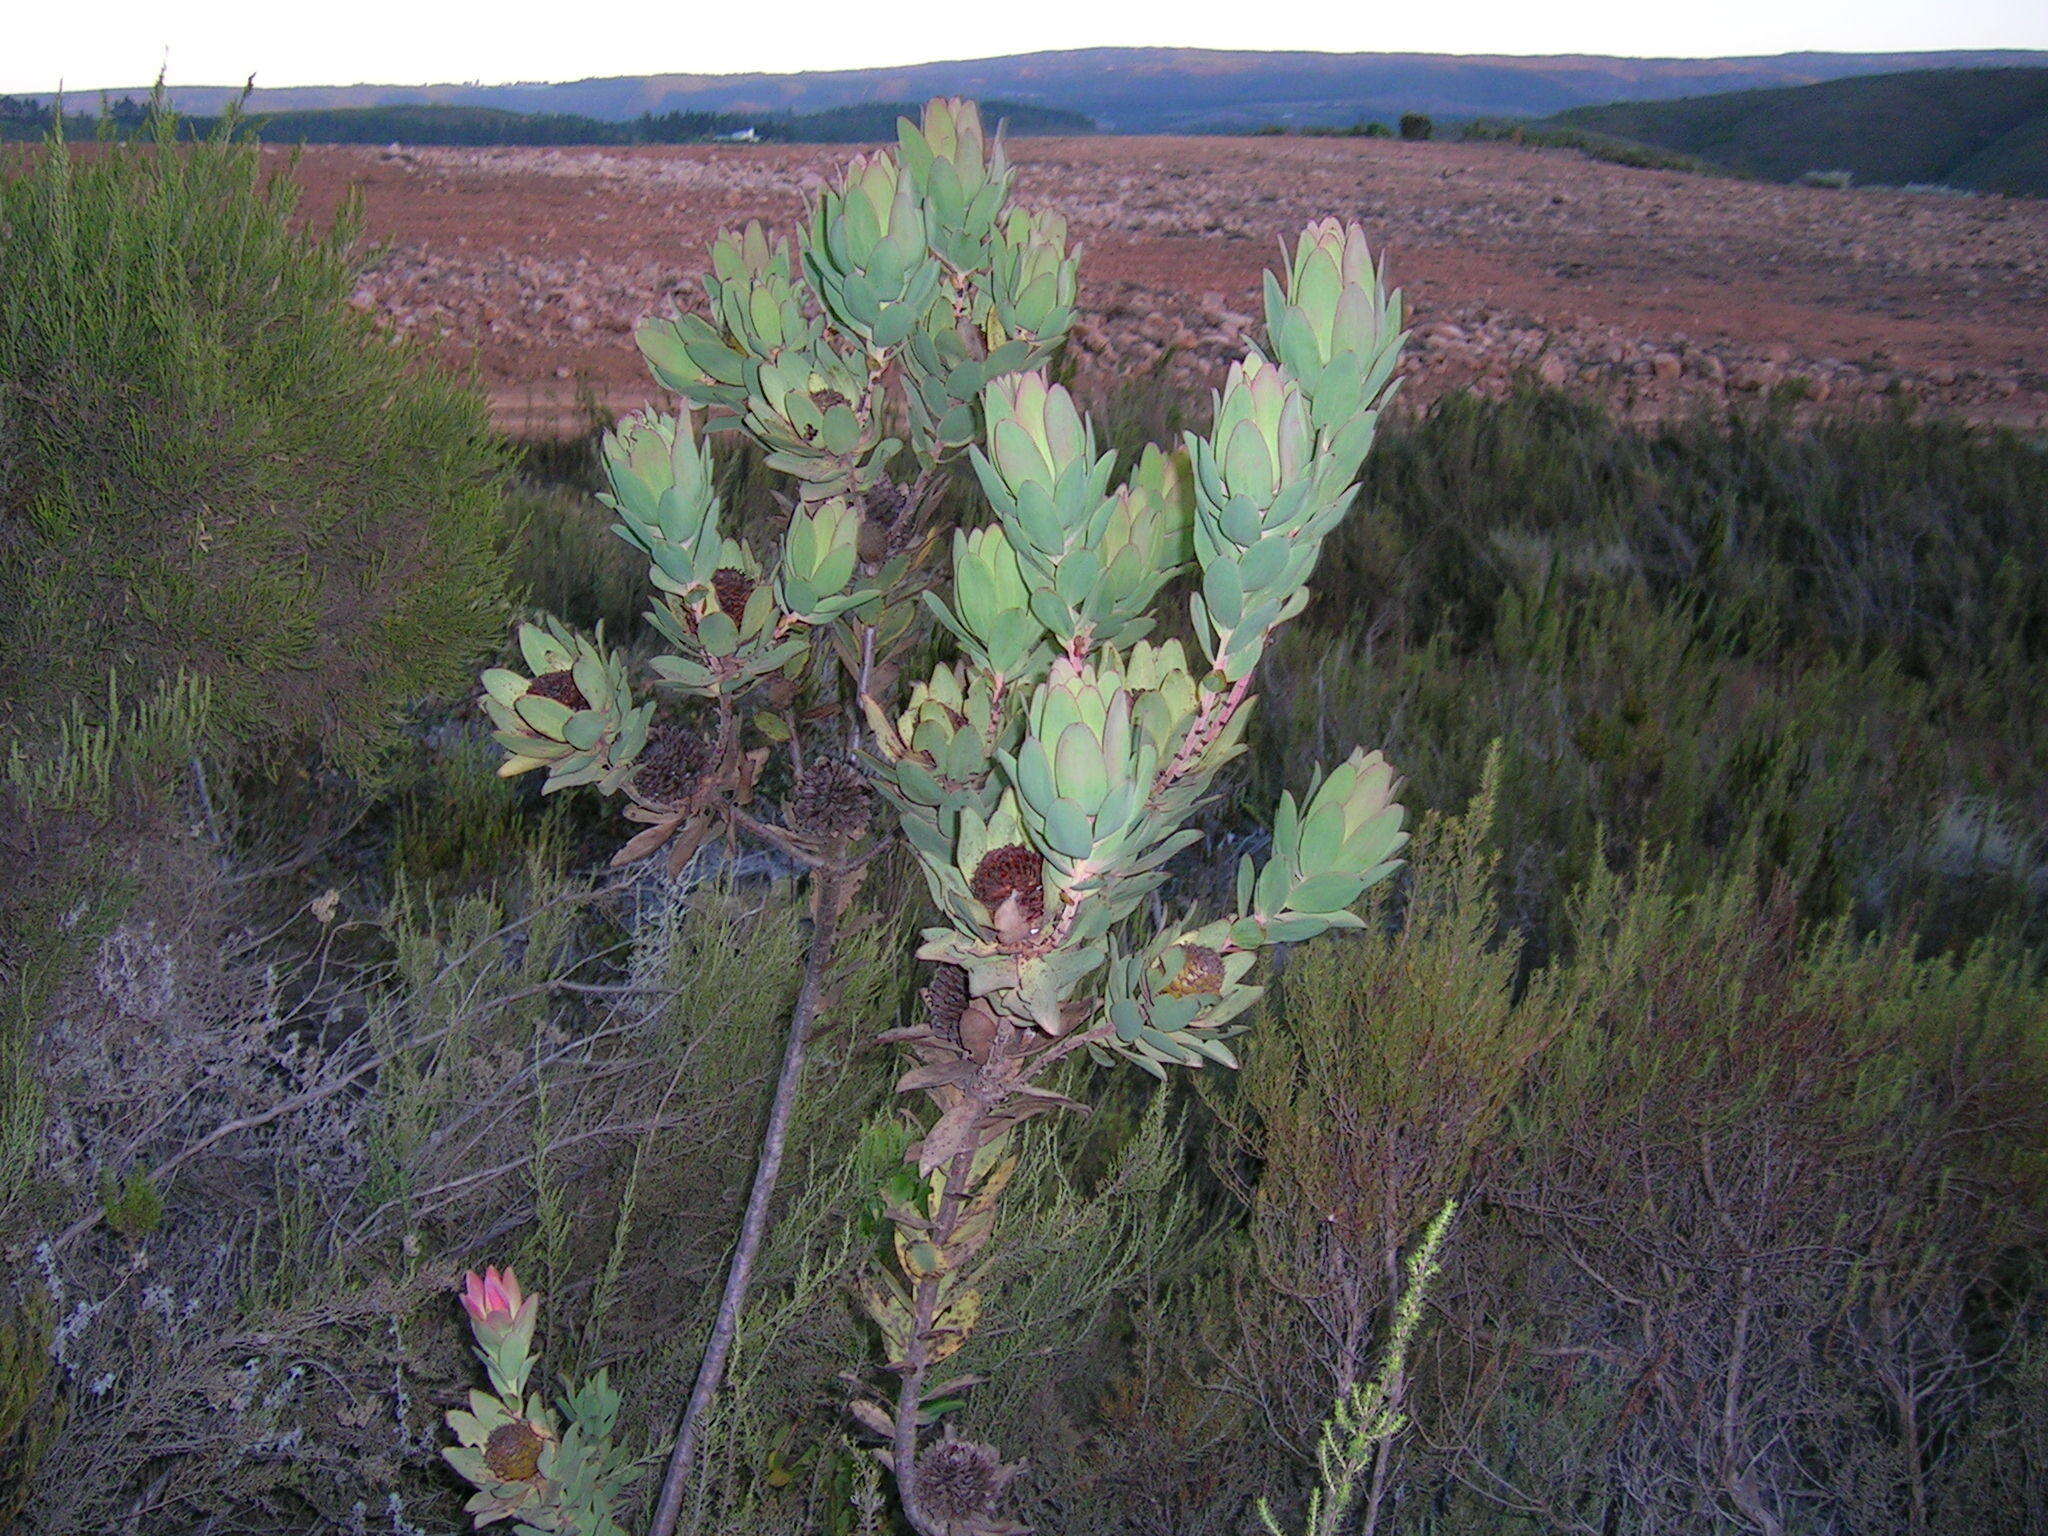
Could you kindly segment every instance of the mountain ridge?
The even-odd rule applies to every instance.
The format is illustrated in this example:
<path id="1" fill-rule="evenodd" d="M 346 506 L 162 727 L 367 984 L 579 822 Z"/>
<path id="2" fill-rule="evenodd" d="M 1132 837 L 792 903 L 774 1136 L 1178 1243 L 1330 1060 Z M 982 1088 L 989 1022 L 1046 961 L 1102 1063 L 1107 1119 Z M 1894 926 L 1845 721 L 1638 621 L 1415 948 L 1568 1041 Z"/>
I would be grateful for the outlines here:
<path id="1" fill-rule="evenodd" d="M 1569 54 L 1545 56 L 1248 51 L 1122 47 L 1062 50 L 847 70 L 719 75 L 679 72 L 548 82 L 323 85 L 255 89 L 251 110 L 283 111 L 344 107 L 442 104 L 581 115 L 612 122 L 671 111 L 802 112 L 882 101 L 965 94 L 1082 112 L 1111 133 L 1215 132 L 1279 125 L 1321 127 L 1416 110 L 1445 117 L 1550 116 L 1577 107 L 1799 85 L 1909 69 L 2048 65 L 2048 51 L 1952 50 L 1935 53 L 1797 53 L 1686 59 Z M 167 94 L 180 111 L 216 112 L 241 92 L 232 86 L 171 86 Z M 68 101 L 148 94 L 147 86 L 64 93 Z M 56 93 L 26 93 L 46 102 Z"/>

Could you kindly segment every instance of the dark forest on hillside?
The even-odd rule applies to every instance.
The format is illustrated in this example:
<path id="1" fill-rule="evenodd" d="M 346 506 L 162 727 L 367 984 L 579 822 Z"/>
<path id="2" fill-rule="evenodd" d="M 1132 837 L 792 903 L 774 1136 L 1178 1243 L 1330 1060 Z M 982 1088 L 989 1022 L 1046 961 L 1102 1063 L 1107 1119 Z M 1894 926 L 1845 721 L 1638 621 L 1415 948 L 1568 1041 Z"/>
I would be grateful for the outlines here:
<path id="1" fill-rule="evenodd" d="M 1999 68 L 1910 71 L 1784 89 L 1747 91 L 1680 100 L 1581 107 L 1560 115 L 1557 123 L 1676 151 L 1741 173 L 1790 181 L 1810 172 L 1847 171 L 1857 182 L 1889 185 L 1932 184 L 1996 193 L 2048 195 L 2048 69 Z"/>
<path id="2" fill-rule="evenodd" d="M 746 134 L 761 142 L 816 143 L 878 142 L 894 137 L 896 120 L 915 107 L 902 102 L 875 102 L 800 113 L 673 111 L 616 122 L 574 114 L 521 112 L 485 106 L 405 105 L 252 112 L 238 119 L 241 132 L 270 143 L 457 145 L 611 145 L 703 143 Z M 985 109 L 1013 135 L 1090 133 L 1095 125 L 1083 113 L 993 100 Z M 149 120 L 148 105 L 126 96 L 93 111 L 65 111 L 64 130 L 72 138 L 90 138 L 104 129 L 118 135 L 135 132 Z M 0 97 L 0 141 L 38 141 L 57 124 L 56 108 L 20 97 Z M 222 125 L 219 116 L 193 115 L 180 118 L 178 131 L 191 138 L 212 138 Z"/>

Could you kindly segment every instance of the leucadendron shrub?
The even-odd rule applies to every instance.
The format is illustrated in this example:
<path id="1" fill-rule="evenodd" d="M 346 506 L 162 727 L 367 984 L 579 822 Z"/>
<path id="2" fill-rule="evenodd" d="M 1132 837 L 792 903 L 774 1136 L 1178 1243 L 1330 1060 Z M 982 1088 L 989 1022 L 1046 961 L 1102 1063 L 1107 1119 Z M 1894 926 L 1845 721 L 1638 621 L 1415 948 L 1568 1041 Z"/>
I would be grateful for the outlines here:
<path id="1" fill-rule="evenodd" d="M 937 911 L 914 956 L 932 964 L 922 1020 L 882 1037 L 905 1048 L 914 1138 L 882 1197 L 892 1237 L 864 1293 L 883 1367 L 850 1411 L 885 1447 L 906 1522 L 921 1536 L 1004 1536 L 1015 1465 L 955 1428 L 950 1404 L 977 1379 L 955 1359 L 979 1330 L 1003 1192 L 1018 1172 L 1032 1118 L 1080 1106 L 1055 1086 L 1055 1068 L 1083 1052 L 1167 1078 L 1180 1068 L 1230 1067 L 1262 952 L 1362 922 L 1351 908 L 1395 868 L 1406 837 L 1393 766 L 1349 741 L 1276 809 L 1269 857 L 1243 860 L 1221 911 L 1156 912 L 1172 861 L 1204 839 L 1195 817 L 1242 746 L 1262 660 L 1303 606 L 1323 542 L 1348 514 L 1402 350 L 1402 313 L 1355 224 L 1313 223 L 1265 286 L 1267 333 L 1216 393 L 1211 430 L 1121 466 L 1052 371 L 1074 312 L 1078 260 L 1059 217 L 1010 205 L 1011 167 L 970 103 L 938 100 L 900 130 L 897 152 L 860 155 L 817 197 L 796 250 L 756 226 L 720 237 L 705 284 L 709 313 L 643 325 L 641 350 L 684 409 L 629 419 L 602 450 L 620 536 L 646 556 L 662 650 L 646 666 L 553 618 L 520 631 L 523 668 L 494 668 L 482 678 L 507 775 L 540 772 L 549 791 L 594 785 L 641 829 L 618 850 L 621 863 L 665 849 L 675 868 L 716 833 L 766 844 L 808 870 L 820 945 L 882 839 L 871 801 L 885 802 Z M 810 963 L 728 1295 L 736 1317 L 781 1154 L 778 1136 L 825 971 Z M 785 481 L 784 516 L 755 530 L 733 515 L 701 433 L 737 431 Z M 731 1332 L 714 1332 L 651 1529 L 671 1529 Z M 984 503 L 968 527 L 941 523 L 946 485 L 970 467 Z"/>
<path id="2" fill-rule="evenodd" d="M 478 394 L 426 368 L 349 304 L 364 256 L 349 207 L 323 233 L 306 228 L 288 169 L 229 133 L 181 144 L 166 118 L 139 141 L 76 146 L 53 140 L 0 162 L 0 640 L 0 749 L 46 756 L 59 723 L 109 696 L 143 700 L 184 673 L 207 684 L 213 744 L 240 749 L 316 747 L 356 769 L 373 762 L 409 705 L 465 688 L 472 663 L 499 643 L 509 593 L 500 530 L 502 459 Z"/>

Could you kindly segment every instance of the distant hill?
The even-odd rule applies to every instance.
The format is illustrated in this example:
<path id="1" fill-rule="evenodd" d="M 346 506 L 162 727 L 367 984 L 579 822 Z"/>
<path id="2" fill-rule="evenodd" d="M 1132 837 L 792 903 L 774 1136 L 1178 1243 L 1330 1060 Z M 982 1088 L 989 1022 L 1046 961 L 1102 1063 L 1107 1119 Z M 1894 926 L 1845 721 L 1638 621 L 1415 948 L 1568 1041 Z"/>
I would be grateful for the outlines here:
<path id="1" fill-rule="evenodd" d="M 1982 191 L 2048 196 L 2048 67 L 1922 70 L 1869 76 L 1787 89 L 1745 91 L 1687 99 L 1579 108 L 1557 115 L 1557 124 L 1671 150 L 1746 174 L 1789 181 L 1809 171 L 1847 170 L 1860 183 L 1945 185 Z"/>
<path id="2" fill-rule="evenodd" d="M 2048 66 L 2048 53 L 1985 51 L 1908 54 L 1799 53 L 1769 57 L 1680 59 L 1227 51 L 1168 48 L 1099 48 L 883 68 L 776 75 L 657 74 L 558 83 L 322 86 L 258 90 L 251 104 L 258 111 L 434 104 L 580 116 L 614 123 L 666 112 L 793 113 L 960 94 L 1080 112 L 1110 133 L 1236 132 L 1268 125 L 1337 125 L 1414 110 L 1444 118 L 1547 117 L 1581 105 L 1678 98 L 1928 67 Z M 181 111 L 215 113 L 239 93 L 232 87 L 187 87 L 170 92 Z M 99 91 L 76 91 L 71 102 L 92 101 Z M 133 87 L 109 95 L 148 94 Z"/>
<path id="3" fill-rule="evenodd" d="M 701 142 L 742 133 L 764 142 L 821 143 L 869 142 L 893 137 L 897 117 L 917 114 L 916 103 L 880 102 L 805 113 L 670 112 L 621 122 L 560 113 L 523 113 L 492 107 L 435 104 L 321 108 L 251 112 L 244 117 L 245 129 L 268 142 L 322 144 L 497 145 L 616 145 Z M 1093 133 L 1093 122 L 1080 113 L 998 101 L 985 102 L 983 109 L 1012 135 Z M 12 98 L 0 98 L 0 140 L 38 140 L 53 126 L 51 109 Z M 140 129 L 148 116 L 133 96 L 114 99 L 109 114 L 116 132 Z M 210 134 L 220 118 L 196 112 L 181 119 L 181 130 L 194 137 Z M 98 128 L 93 114 L 66 112 L 66 132 L 73 137 L 88 137 Z"/>

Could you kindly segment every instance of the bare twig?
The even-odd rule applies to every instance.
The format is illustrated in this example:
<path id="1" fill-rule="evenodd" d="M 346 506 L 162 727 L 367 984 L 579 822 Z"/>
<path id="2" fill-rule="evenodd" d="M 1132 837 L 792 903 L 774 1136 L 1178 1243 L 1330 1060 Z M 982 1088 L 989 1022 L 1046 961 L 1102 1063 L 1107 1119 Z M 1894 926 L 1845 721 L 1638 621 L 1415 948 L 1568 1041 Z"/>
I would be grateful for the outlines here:
<path id="1" fill-rule="evenodd" d="M 839 918 L 856 877 L 828 864 L 815 870 L 812 885 L 813 926 L 802 980 L 744 1217 L 714 1323 L 690 1398 L 681 1416 L 649 1536 L 673 1536 L 699 1447 L 704 1417 L 721 1383 L 751 1285 L 755 1263 L 767 1230 L 769 1211 L 786 1151 L 789 1127 L 805 1062 L 807 1046 L 817 1020 Z"/>

